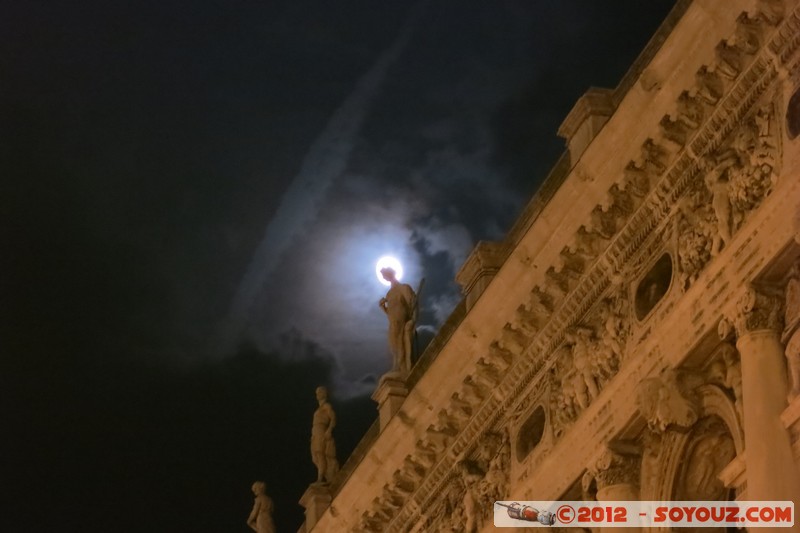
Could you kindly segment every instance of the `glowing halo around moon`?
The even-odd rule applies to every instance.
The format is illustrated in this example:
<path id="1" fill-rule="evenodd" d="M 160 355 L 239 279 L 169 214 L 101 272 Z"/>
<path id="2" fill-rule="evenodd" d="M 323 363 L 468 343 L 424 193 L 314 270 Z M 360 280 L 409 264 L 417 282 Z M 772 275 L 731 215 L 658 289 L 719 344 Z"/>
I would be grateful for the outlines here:
<path id="1" fill-rule="evenodd" d="M 399 260 L 395 257 L 386 255 L 378 259 L 375 269 L 376 275 L 381 284 L 389 287 L 391 283 L 382 277 L 381 270 L 385 268 L 391 268 L 395 273 L 397 280 L 401 280 L 403 276 L 403 267 Z"/>

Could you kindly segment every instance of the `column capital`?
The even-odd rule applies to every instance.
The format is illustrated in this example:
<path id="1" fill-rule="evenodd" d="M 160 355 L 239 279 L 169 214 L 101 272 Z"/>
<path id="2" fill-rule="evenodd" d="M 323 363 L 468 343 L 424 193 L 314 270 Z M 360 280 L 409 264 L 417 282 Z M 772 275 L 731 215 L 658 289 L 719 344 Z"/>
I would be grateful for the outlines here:
<path id="1" fill-rule="evenodd" d="M 598 492 L 613 485 L 623 485 L 638 486 L 640 475 L 640 457 L 635 455 L 623 454 L 607 449 L 597 461 L 592 469 L 597 484 Z"/>
<path id="2" fill-rule="evenodd" d="M 774 288 L 749 284 L 737 302 L 731 321 L 738 338 L 759 331 L 767 330 L 779 333 L 783 330 L 782 309 L 782 296 L 779 291 Z"/>

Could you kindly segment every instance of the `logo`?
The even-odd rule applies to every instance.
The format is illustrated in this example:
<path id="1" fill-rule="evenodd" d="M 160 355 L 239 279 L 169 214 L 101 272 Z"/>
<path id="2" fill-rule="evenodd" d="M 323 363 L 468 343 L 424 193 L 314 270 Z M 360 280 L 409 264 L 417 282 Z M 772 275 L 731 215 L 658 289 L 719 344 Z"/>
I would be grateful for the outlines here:
<path id="1" fill-rule="evenodd" d="M 669 527 L 673 528 L 688 527 L 703 528 L 708 527 L 793 528 L 795 524 L 794 502 L 788 501 L 621 501 L 608 502 L 588 501 L 496 501 L 494 509 L 494 526 L 499 527 L 538 527 L 555 525 L 588 528 L 602 528 L 607 527 L 620 528 Z"/>
<path id="2" fill-rule="evenodd" d="M 508 516 L 513 519 L 531 522 L 537 522 L 543 525 L 554 525 L 556 518 L 554 513 L 548 511 L 540 510 L 528 505 L 522 505 L 518 502 L 514 502 L 509 505 L 500 502 L 496 502 L 496 504 L 507 509 Z"/>

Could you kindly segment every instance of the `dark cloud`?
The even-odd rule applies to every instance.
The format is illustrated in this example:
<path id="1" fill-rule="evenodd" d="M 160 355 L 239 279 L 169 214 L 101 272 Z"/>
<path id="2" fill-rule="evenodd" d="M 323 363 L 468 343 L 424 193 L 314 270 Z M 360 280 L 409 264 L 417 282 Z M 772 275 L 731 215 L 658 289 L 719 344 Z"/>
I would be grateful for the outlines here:
<path id="1" fill-rule="evenodd" d="M 564 141 L 555 137 L 556 130 L 578 98 L 591 86 L 615 88 L 674 3 L 670 0 L 648 2 L 649 9 L 643 9 L 642 4 L 633 0 L 598 2 L 591 0 L 576 0 L 562 3 L 536 3 L 537 19 L 528 20 L 530 41 L 526 53 L 531 67 L 527 81 L 514 87 L 505 100 L 497 107 L 493 116 L 493 162 L 507 173 L 513 186 L 526 196 L 530 196 L 563 150 Z"/>
<path id="2" fill-rule="evenodd" d="M 14 512 L 5 512 L 4 527 L 10 531 L 241 531 L 251 503 L 250 485 L 254 479 L 265 479 L 276 500 L 278 530 L 294 530 L 303 518 L 297 500 L 316 473 L 309 457 L 310 417 L 316 406 L 314 388 L 331 380 L 332 361 L 306 343 L 293 361 L 244 346 L 236 355 L 179 368 L 108 361 L 89 361 L 29 374 L 28 381 L 2 384 L 3 426 L 14 431 L 2 440 L 3 502 L 15 502 Z M 333 400 L 341 422 L 335 432 L 343 462 L 375 416 L 375 406 L 369 398 L 341 401 Z"/>
<path id="3" fill-rule="evenodd" d="M 293 326 L 331 351 L 341 363 L 343 381 L 357 383 L 363 373 L 384 373 L 388 364 L 385 336 L 385 318 L 375 304 L 384 290 L 371 272 L 376 258 L 385 253 L 396 253 L 406 264 L 406 278 L 413 286 L 426 277 L 422 319 L 431 327 L 442 323 L 461 296 L 453 278 L 478 238 L 501 238 L 524 201 L 492 162 L 491 118 L 495 108 L 507 97 L 510 85 L 523 83 L 528 76 L 520 64 L 508 60 L 529 41 L 525 29 L 508 10 L 496 11 L 476 4 L 469 15 L 451 20 L 443 17 L 460 9 L 444 1 L 427 4 L 425 15 L 412 25 L 413 37 L 382 78 L 362 127 L 349 146 L 348 166 L 329 178 L 329 191 L 311 213 L 303 211 L 307 219 L 301 236 L 287 248 L 283 261 L 257 295 L 250 295 L 258 301 L 250 320 L 250 334 L 269 344 L 269 337 Z M 509 28 L 501 42 L 487 49 L 486 30 L 494 26 Z M 314 152 L 329 153 L 335 142 L 320 138 L 306 157 L 315 159 Z"/>

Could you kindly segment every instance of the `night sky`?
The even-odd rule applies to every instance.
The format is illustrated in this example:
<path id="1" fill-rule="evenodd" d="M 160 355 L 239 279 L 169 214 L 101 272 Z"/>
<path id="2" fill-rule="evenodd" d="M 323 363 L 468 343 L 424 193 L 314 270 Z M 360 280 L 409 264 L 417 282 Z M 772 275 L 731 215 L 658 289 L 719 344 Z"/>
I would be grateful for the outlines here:
<path id="1" fill-rule="evenodd" d="M 125 2 L 88 0 L 84 2 L 4 2 L 0 17 L 0 436 L 0 530 L 18 532 L 243 532 L 252 503 L 251 482 L 262 478 L 275 501 L 278 532 L 295 532 L 303 521 L 298 499 L 316 474 L 307 451 L 316 385 L 329 385 L 339 420 L 335 434 L 342 463 L 377 415 L 369 393 L 390 362 L 385 340 L 385 319 L 376 302 L 385 291 L 374 276 L 374 260 L 389 252 L 400 257 L 413 287 L 425 277 L 419 338 L 429 340 L 461 297 L 453 278 L 477 240 L 501 239 L 565 147 L 554 133 L 578 97 L 590 86 L 615 87 L 673 5 L 669 0 L 528 0 L 393 2 L 370 0 L 153 1 Z"/>

